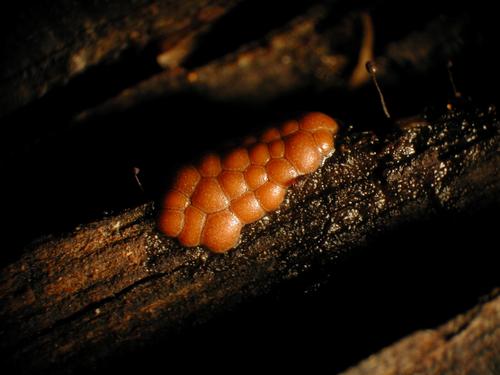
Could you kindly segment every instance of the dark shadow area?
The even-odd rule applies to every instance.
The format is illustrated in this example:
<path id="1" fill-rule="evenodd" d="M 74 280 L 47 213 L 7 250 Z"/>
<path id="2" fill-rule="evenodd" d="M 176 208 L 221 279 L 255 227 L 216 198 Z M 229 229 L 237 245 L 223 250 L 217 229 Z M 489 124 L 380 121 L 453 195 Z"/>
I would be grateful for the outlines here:
<path id="1" fill-rule="evenodd" d="M 122 53 L 119 60 L 91 67 L 73 79 L 66 85 L 54 89 L 38 100 L 8 115 L 1 119 L 4 136 L 1 141 L 2 148 L 0 155 L 5 156 L 17 155 L 24 149 L 35 148 L 40 143 L 46 142 L 51 136 L 59 136 L 67 130 L 68 124 L 75 115 L 85 109 L 93 107 L 116 95 L 124 89 L 158 73 L 162 70 L 156 63 L 157 47 L 154 43 L 143 49 L 130 48 Z"/>

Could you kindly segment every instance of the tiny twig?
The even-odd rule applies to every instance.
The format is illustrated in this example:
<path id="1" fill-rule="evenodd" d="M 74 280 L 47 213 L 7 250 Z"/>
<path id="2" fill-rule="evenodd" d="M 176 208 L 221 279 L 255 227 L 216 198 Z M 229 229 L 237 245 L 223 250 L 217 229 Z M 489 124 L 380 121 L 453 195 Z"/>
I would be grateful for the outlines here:
<path id="1" fill-rule="evenodd" d="M 453 66 L 453 62 L 450 60 L 449 59 L 447 66 L 449 80 L 451 84 L 455 98 L 460 98 L 462 95 L 460 91 L 458 91 L 456 86 L 452 70 Z"/>
<path id="2" fill-rule="evenodd" d="M 138 175 L 140 172 L 140 168 L 136 167 L 133 167 L 134 177 L 136 181 L 142 192 L 144 192 L 144 189 L 142 184 L 138 176 Z"/>
<path id="3" fill-rule="evenodd" d="M 391 117 L 386 104 L 385 101 L 384 97 L 377 80 L 376 76 L 377 68 L 374 62 L 369 60 L 366 64 L 366 69 L 371 76 L 375 86 L 378 92 L 383 110 L 387 118 L 390 119 Z"/>

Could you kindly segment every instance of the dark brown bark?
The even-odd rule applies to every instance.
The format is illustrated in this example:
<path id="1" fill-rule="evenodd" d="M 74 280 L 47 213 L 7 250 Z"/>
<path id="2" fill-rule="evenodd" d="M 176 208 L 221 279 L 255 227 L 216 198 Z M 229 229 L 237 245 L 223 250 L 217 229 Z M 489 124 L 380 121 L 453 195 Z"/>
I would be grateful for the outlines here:
<path id="1" fill-rule="evenodd" d="M 165 1 L 108 2 L 82 5 L 77 1 L 61 0 L 48 6 L 36 5 L 20 13 L 20 19 L 4 38 L 4 58 L 0 72 L 0 117 L 33 102 L 58 88 L 64 89 L 75 78 L 92 74 L 97 68 L 110 71 L 124 69 L 120 64 L 129 59 L 136 59 L 136 65 L 123 72 L 123 86 L 109 93 L 109 97 L 94 108 L 83 108 L 76 118 L 80 120 L 96 113 L 105 113 L 130 108 L 140 102 L 168 95 L 192 91 L 218 99 L 269 101 L 285 94 L 306 88 L 344 90 L 348 88 L 366 30 L 362 28 L 361 11 L 372 4 L 350 5 L 337 1 L 302 6 L 302 13 L 298 10 L 266 33 L 210 60 L 195 59 L 204 52 L 219 48 L 224 43 L 225 33 L 233 33 L 231 29 L 219 31 L 215 40 L 219 45 L 211 46 L 210 32 L 218 26 L 218 21 L 240 5 L 241 1 L 186 1 L 181 3 Z M 423 19 L 414 33 L 402 34 L 399 40 L 379 46 L 380 80 L 392 85 L 399 84 L 403 74 L 428 74 L 454 56 L 467 53 L 470 43 L 482 43 L 467 13 Z M 383 29 L 383 19 L 375 21 L 375 40 L 379 29 Z M 265 11 L 265 3 L 256 6 Z M 263 70 L 261 66 L 268 66 L 274 69 Z M 259 16 L 255 8 L 251 16 Z"/>
<path id="2" fill-rule="evenodd" d="M 4 37 L 2 68 L 0 72 L 0 116 L 25 105 L 42 96 L 57 86 L 62 86 L 76 76 L 99 64 L 105 65 L 119 60 L 124 51 L 134 51 L 138 53 L 152 43 L 160 43 L 166 48 L 170 48 L 188 35 L 199 33 L 234 6 L 238 1 L 142 1 L 126 2 L 120 1 L 98 2 L 81 2 L 70 0 L 61 0 L 56 2 L 37 2 L 13 15 L 20 18 L 6 20 L 12 27 Z"/>
<path id="3" fill-rule="evenodd" d="M 96 107 L 81 112 L 74 119 L 79 122 L 94 116 L 124 111 L 145 101 L 186 92 L 196 93 L 212 99 L 239 102 L 247 101 L 265 103 L 287 94 L 306 89 L 347 91 L 360 88 L 369 81 L 367 72 L 361 76 L 355 87 L 351 86 L 351 77 L 354 73 L 363 40 L 368 32 L 377 32 L 361 28 L 361 12 L 348 13 L 344 18 L 324 28 L 320 27 L 329 11 L 323 7 L 317 7 L 291 21 L 256 43 L 245 45 L 233 52 L 199 67 L 184 70 L 182 60 L 176 69 L 169 69 L 130 87 Z M 383 55 L 378 58 L 378 78 L 388 89 L 399 84 L 406 73 L 426 75 L 439 65 L 446 66 L 447 59 L 459 52 L 464 52 L 459 41 L 477 36 L 471 30 L 470 20 L 464 14 L 432 20 L 416 33 L 402 38 L 393 44 L 388 45 Z M 346 50 L 339 47 L 341 43 L 352 47 Z M 263 71 L 262 66 L 273 67 Z M 170 52 L 175 54 L 175 49 Z"/>
<path id="4" fill-rule="evenodd" d="M 162 237 L 155 229 L 152 205 L 148 204 L 107 219 L 77 228 L 73 233 L 35 245 L 19 260 L 2 270 L 0 287 L 2 332 L 2 352 L 9 355 L 9 362 L 26 371 L 39 370 L 54 372 L 88 366 L 132 346 L 147 343 L 159 334 L 168 336 L 190 322 L 209 318 L 217 312 L 230 308 L 236 301 L 265 293 L 269 287 L 301 275 L 312 262 L 328 262 L 352 248 L 366 244 L 375 234 L 388 233 L 399 223 L 417 221 L 421 218 L 451 212 L 462 212 L 484 205 L 498 205 L 500 182 L 499 126 L 494 110 L 481 111 L 469 108 L 464 112 L 452 111 L 439 118 L 429 118 L 429 124 L 394 132 L 380 139 L 373 134 L 346 134 L 340 139 L 338 151 L 314 174 L 301 180 L 292 187 L 281 210 L 244 229 L 241 245 L 225 255 L 214 255 L 201 248 L 184 249 L 173 240 Z"/>
<path id="5" fill-rule="evenodd" d="M 342 374 L 347 375 L 360 375 L 371 374 L 375 375 L 388 374 L 414 374 L 418 373 L 447 375 L 452 374 L 498 374 L 500 370 L 500 296 L 486 303 L 480 303 L 473 309 L 462 315 L 435 329 L 418 331 L 365 360 Z"/>

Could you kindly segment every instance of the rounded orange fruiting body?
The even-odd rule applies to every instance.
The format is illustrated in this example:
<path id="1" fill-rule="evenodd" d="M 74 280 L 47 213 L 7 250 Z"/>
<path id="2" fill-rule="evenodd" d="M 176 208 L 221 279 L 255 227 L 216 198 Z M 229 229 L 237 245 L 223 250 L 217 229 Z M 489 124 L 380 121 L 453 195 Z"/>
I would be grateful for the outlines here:
<path id="1" fill-rule="evenodd" d="M 279 128 L 272 128 L 265 131 L 259 139 L 251 138 L 241 147 L 234 150 L 222 157 L 212 154 L 205 156 L 197 167 L 189 166 L 180 170 L 172 187 L 165 195 L 162 201 L 158 224 L 159 229 L 168 236 L 176 237 L 183 246 L 194 246 L 203 245 L 215 252 L 225 252 L 237 245 L 243 225 L 259 220 L 268 212 L 277 210 L 284 199 L 287 187 L 299 176 L 313 172 L 320 166 L 324 159 L 334 151 L 334 138 L 338 130 L 338 123 L 327 115 L 317 112 L 311 112 L 296 120 L 287 121 Z"/>

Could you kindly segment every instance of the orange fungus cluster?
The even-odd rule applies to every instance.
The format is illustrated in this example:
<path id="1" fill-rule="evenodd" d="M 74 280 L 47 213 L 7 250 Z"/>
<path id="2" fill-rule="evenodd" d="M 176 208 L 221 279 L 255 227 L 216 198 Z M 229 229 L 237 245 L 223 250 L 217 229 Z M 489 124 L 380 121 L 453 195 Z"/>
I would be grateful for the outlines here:
<path id="1" fill-rule="evenodd" d="M 205 155 L 198 166 L 188 166 L 180 170 L 170 190 L 164 195 L 158 222 L 159 229 L 168 236 L 176 237 L 183 246 L 194 246 L 203 245 L 215 252 L 226 252 L 238 244 L 243 225 L 257 221 L 268 212 L 277 210 L 284 199 L 287 187 L 298 177 L 315 171 L 334 150 L 334 138 L 338 130 L 337 122 L 325 114 L 314 112 L 306 114 L 297 120 L 286 121 L 280 128 L 271 128 L 264 132 L 258 140 L 248 142 L 244 147 L 238 148 L 221 157 L 214 154 Z"/>

